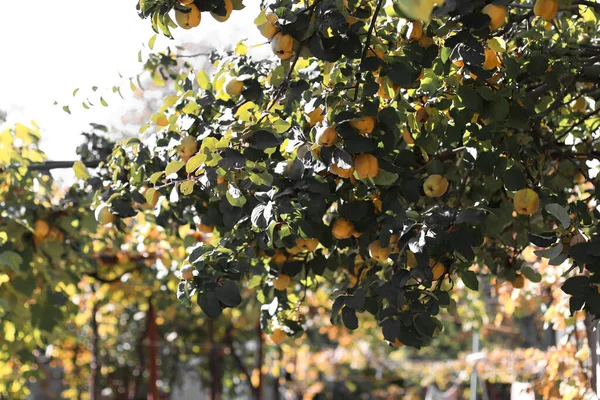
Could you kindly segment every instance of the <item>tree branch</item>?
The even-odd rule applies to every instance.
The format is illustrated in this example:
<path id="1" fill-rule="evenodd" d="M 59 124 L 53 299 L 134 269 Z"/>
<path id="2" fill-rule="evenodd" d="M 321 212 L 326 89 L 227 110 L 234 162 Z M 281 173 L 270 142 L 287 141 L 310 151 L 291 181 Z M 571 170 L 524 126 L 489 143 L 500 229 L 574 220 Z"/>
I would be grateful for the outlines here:
<path id="1" fill-rule="evenodd" d="M 99 276 L 97 272 L 90 273 L 84 274 L 100 282 L 105 283 L 113 283 L 118 281 L 122 279 L 122 277 L 129 273 L 136 272 L 134 271 L 140 270 L 143 264 L 140 263 L 135 267 L 124 272 L 118 276 L 114 278 L 109 279 Z"/>
<path id="2" fill-rule="evenodd" d="M 532 99 L 536 99 L 545 93 L 553 89 L 547 84 L 543 84 L 532 90 L 526 87 L 527 96 Z M 576 81 L 578 77 L 578 74 L 574 75 L 570 74 L 566 74 L 559 77 L 559 82 L 563 84 L 571 79 Z"/>
<path id="3" fill-rule="evenodd" d="M 585 5 L 595 9 L 598 12 L 600 12 L 600 3 L 598 3 L 594 1 L 581 0 L 577 0 L 572 2 L 573 5 Z"/>
<path id="4" fill-rule="evenodd" d="M 4 167 L 0 167 L 0 173 L 9 169 L 17 169 L 23 167 L 29 168 L 27 169 L 31 171 L 37 170 L 40 171 L 48 171 L 54 169 L 67 169 L 72 168 L 76 161 L 45 161 L 47 162 L 33 163 L 26 165 L 21 165 L 17 164 L 9 165 Z M 87 167 L 92 168 L 96 168 L 104 160 L 89 160 L 85 161 L 80 161 Z"/>
<path id="5" fill-rule="evenodd" d="M 225 339 L 227 344 L 230 348 L 231 354 L 241 371 L 246 377 L 252 392 L 256 398 L 257 393 L 257 389 L 252 385 L 251 380 L 252 376 L 244 362 L 236 352 L 233 343 L 232 334 L 233 327 L 229 326 L 226 331 L 226 337 Z"/>

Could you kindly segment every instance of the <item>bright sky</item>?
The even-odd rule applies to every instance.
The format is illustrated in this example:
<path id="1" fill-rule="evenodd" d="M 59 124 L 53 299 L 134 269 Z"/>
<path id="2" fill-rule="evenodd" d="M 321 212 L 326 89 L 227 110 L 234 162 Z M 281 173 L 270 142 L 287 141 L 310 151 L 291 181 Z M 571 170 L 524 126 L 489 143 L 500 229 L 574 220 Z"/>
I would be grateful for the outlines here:
<path id="1" fill-rule="evenodd" d="M 126 100 L 131 93 L 128 83 L 122 89 L 125 101 L 111 91 L 113 86 L 124 82 L 118 76 L 133 76 L 140 72 L 142 65 L 137 62 L 138 53 L 154 34 L 148 20 L 141 20 L 136 13 L 136 0 L 104 0 L 100 3 L 82 0 L 43 0 L 15 1 L 1 0 L 0 15 L 4 16 L 0 28 L 0 50 L 3 56 L 0 65 L 0 110 L 7 111 L 9 122 L 36 120 L 43 132 L 42 148 L 52 160 L 71 160 L 75 158 L 75 149 L 80 141 L 80 133 L 87 130 L 90 121 L 110 126 L 118 125 L 123 112 L 133 105 Z M 251 44 L 266 42 L 251 23 L 259 13 L 258 0 L 246 0 L 246 9 L 234 12 L 226 23 L 217 23 L 208 13 L 203 13 L 200 26 L 188 31 L 174 29 L 175 42 L 159 36 L 155 45 L 155 51 L 183 43 L 205 43 L 215 47 L 228 47 L 247 37 Z M 85 111 L 81 104 L 85 98 L 98 99 L 99 92 L 109 104 L 108 109 L 92 99 L 97 106 Z M 60 105 L 69 104 L 72 115 L 65 113 L 61 107 L 53 105 L 56 100 Z M 75 98 L 72 94 L 75 88 L 81 88 Z M 92 85 L 99 88 L 97 94 L 91 90 Z"/>

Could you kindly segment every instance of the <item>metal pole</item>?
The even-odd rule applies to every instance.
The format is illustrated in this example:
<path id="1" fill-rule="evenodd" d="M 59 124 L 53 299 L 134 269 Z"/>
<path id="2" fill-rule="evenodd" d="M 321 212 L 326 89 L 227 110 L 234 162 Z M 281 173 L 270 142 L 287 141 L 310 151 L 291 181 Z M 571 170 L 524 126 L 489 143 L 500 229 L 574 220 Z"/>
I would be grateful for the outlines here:
<path id="1" fill-rule="evenodd" d="M 477 360 L 473 365 L 473 369 L 471 374 L 470 385 L 470 400 L 477 400 L 477 369 L 476 371 Z M 479 332 L 474 332 L 472 342 L 472 354 L 478 353 L 480 344 L 479 339 Z"/>

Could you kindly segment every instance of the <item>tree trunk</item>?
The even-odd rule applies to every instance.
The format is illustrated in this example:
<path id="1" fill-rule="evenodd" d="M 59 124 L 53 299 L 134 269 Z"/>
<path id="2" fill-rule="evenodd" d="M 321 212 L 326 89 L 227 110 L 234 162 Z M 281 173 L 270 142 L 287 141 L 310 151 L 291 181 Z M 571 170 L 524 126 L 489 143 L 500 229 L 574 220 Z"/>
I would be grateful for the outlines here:
<path id="1" fill-rule="evenodd" d="M 588 344 L 590 349 L 591 363 L 591 381 L 590 383 L 592 388 L 595 393 L 597 389 L 598 371 L 598 356 L 597 352 L 598 348 L 598 330 L 594 328 L 596 324 L 593 320 L 593 317 L 588 313 L 586 313 L 585 322 L 587 338 Z"/>
<path id="2" fill-rule="evenodd" d="M 540 348 L 540 342 L 541 342 L 539 333 L 537 329 L 537 325 L 535 319 L 535 313 L 530 315 L 519 318 L 515 317 L 515 319 L 519 327 L 520 333 L 521 331 L 521 336 L 524 341 L 524 347 Z"/>
<path id="3" fill-rule="evenodd" d="M 273 385 L 273 400 L 279 400 L 280 398 L 279 386 L 279 382 L 285 370 L 284 371 L 282 360 L 283 360 L 282 351 L 280 347 L 277 352 L 277 356 L 278 358 L 277 363 L 279 371 L 279 376 L 274 378 Z"/>
<path id="4" fill-rule="evenodd" d="M 257 397 L 257 388 L 254 387 L 252 383 L 252 376 L 251 371 L 249 371 L 241 357 L 237 353 L 233 343 L 233 337 L 232 332 L 234 327 L 230 325 L 226 332 L 226 338 L 225 340 L 228 345 L 230 349 L 231 354 L 234 359 L 240 370 L 245 376 L 250 387 L 253 399 Z"/>
<path id="5" fill-rule="evenodd" d="M 76 379 L 75 381 L 77 382 L 75 387 L 76 391 L 76 395 L 75 400 L 81 400 L 82 395 L 81 391 L 81 387 L 79 383 L 80 381 L 81 368 L 77 362 L 79 358 L 79 354 L 80 350 L 79 348 L 79 344 L 76 340 L 74 347 L 73 356 L 71 361 L 73 365 L 73 375 Z"/>
<path id="6" fill-rule="evenodd" d="M 90 374 L 89 389 L 89 400 L 99 400 L 100 389 L 99 384 L 100 373 L 98 351 L 99 338 L 97 316 L 99 306 L 97 302 L 95 302 L 92 309 L 91 322 L 90 322 L 92 333 L 90 353 L 91 352 Z"/>
<path id="7" fill-rule="evenodd" d="M 134 400 L 140 398 L 140 392 L 142 388 L 143 377 L 143 373 L 145 369 L 145 356 L 144 341 L 147 336 L 149 325 L 149 321 L 146 321 L 146 327 L 144 331 L 139 335 L 136 345 L 136 350 L 138 358 L 137 373 L 134 380 L 133 385 L 130 389 L 129 394 L 129 400 Z"/>
<path id="8" fill-rule="evenodd" d="M 149 301 L 149 306 L 147 314 L 148 322 L 148 358 L 149 378 L 147 400 L 159 400 L 159 397 L 157 385 L 158 376 L 157 363 L 157 331 L 155 311 L 151 299 Z"/>
<path id="9" fill-rule="evenodd" d="M 210 386 L 210 400 L 220 400 L 222 392 L 222 372 L 220 354 L 220 348 L 215 344 L 214 329 L 214 320 L 209 319 L 208 326 L 209 342 L 211 346 L 209 357 L 209 367 L 211 379 Z"/>
<path id="10" fill-rule="evenodd" d="M 174 343 L 171 347 L 172 355 L 172 365 L 170 369 L 170 373 L 168 383 L 169 390 L 168 394 L 167 399 L 171 399 L 177 380 L 179 373 L 180 373 L 179 368 L 179 349 Z"/>
<path id="11" fill-rule="evenodd" d="M 263 333 L 261 328 L 260 321 L 257 324 L 257 330 L 259 346 L 257 356 L 258 358 L 257 362 L 257 366 L 259 374 L 259 378 L 258 385 L 256 392 L 256 400 L 263 400 L 263 375 L 262 370 L 264 354 L 264 342 Z"/>

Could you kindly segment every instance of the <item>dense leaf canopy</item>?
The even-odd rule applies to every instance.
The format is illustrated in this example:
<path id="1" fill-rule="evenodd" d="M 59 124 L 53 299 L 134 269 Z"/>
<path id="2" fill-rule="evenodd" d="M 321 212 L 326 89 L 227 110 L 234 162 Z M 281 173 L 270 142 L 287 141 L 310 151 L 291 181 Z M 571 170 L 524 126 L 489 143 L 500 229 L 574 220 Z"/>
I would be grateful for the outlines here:
<path id="1" fill-rule="evenodd" d="M 522 288 L 525 279 L 538 282 L 541 276 L 520 255 L 530 242 L 555 266 L 566 262 L 585 274 L 568 279 L 563 289 L 571 296 L 571 312 L 584 308 L 597 316 L 600 310 L 596 271 L 600 266 L 596 180 L 588 162 L 600 158 L 597 108 L 600 49 L 598 42 L 598 4 L 583 1 L 522 3 L 471 1 L 428 2 L 347 0 L 281 1 L 267 3 L 255 22 L 282 62 L 255 61 L 247 56 L 244 44 L 215 62 L 219 70 L 211 78 L 201 71 L 183 70 L 173 77 L 177 94 L 167 97 L 158 117 L 167 119 L 146 142 L 130 140 L 112 160 L 116 179 L 100 193 L 122 219 L 136 214 L 133 204 L 161 195 L 154 212 L 163 223 L 213 226 L 219 235 L 218 244 L 190 248 L 188 262 L 194 269 L 193 279 L 181 281 L 179 299 L 192 304 L 194 297 L 206 314 L 213 317 L 241 302 L 239 286 L 254 288 L 263 308 L 263 322 L 293 335 L 302 330 L 303 316 L 295 312 L 307 285 L 327 285 L 333 300 L 331 320 L 354 330 L 358 325 L 357 313 L 372 313 L 388 342 L 424 347 L 440 332 L 439 309 L 456 307 L 449 294 L 458 281 L 477 291 L 480 279 L 491 275 Z M 169 34 L 171 7 L 184 14 L 191 8 L 170 1 L 139 2 L 141 17 L 150 17 L 155 28 Z M 227 16 L 228 0 L 195 1 L 190 10 Z"/>
<path id="2" fill-rule="evenodd" d="M 269 40 L 273 58 L 257 60 L 251 56 L 253 43 L 239 42 L 233 51 L 212 51 L 209 57 L 215 71 L 200 71 L 175 52 L 151 53 L 144 66 L 155 85 L 169 91 L 137 136 L 114 145 L 94 133 L 87 135 L 74 168 L 79 183 L 61 192 L 44 170 L 49 165 L 38 146 L 39 128 L 19 124 L 0 130 L 0 322 L 0 394 L 22 399 L 42 348 L 50 344 L 70 380 L 73 399 L 86 384 L 86 373 L 124 382 L 133 368 L 140 376 L 144 367 L 135 354 L 147 331 L 149 310 L 155 306 L 160 336 L 169 339 L 161 374 L 167 377 L 176 363 L 200 352 L 217 331 L 233 354 L 232 329 L 241 342 L 254 335 L 256 320 L 273 342 L 303 352 L 300 336 L 321 346 L 352 341 L 347 333 L 358 328 L 372 340 L 398 347 L 414 347 L 426 356 L 432 343 L 446 348 L 443 320 L 455 318 L 467 329 L 486 325 L 480 292 L 492 293 L 517 317 L 530 315 L 551 294 L 545 320 L 559 329 L 584 319 L 582 310 L 597 318 L 600 314 L 600 248 L 598 195 L 600 148 L 600 5 L 587 0 L 494 1 L 277 0 L 263 3 L 259 15 L 247 24 Z M 177 36 L 177 25 L 192 29 L 210 14 L 227 28 L 229 15 L 245 7 L 240 0 L 140 0 L 137 11 L 160 34 Z M 566 353 L 555 352 L 543 383 L 547 391 L 558 390 L 553 382 L 566 356 L 574 371 L 583 357 L 575 346 L 565 345 Z M 106 347 L 101 354 L 109 372 L 92 371 L 99 337 Z M 245 371 L 245 378 L 256 391 L 254 372 Z M 323 363 L 305 374 L 311 378 L 327 366 Z M 568 295 L 569 311 L 560 301 Z M 176 298 L 192 311 L 172 302 Z"/>

